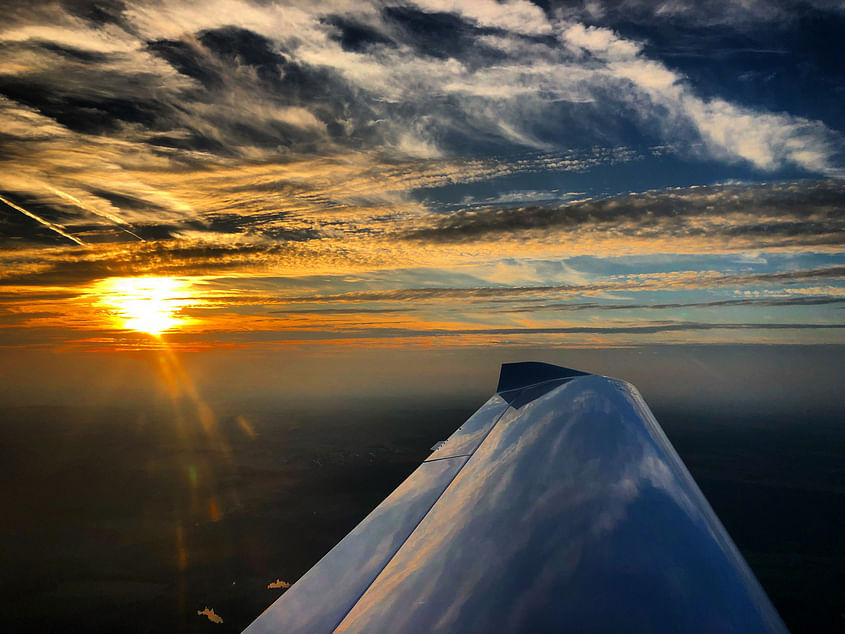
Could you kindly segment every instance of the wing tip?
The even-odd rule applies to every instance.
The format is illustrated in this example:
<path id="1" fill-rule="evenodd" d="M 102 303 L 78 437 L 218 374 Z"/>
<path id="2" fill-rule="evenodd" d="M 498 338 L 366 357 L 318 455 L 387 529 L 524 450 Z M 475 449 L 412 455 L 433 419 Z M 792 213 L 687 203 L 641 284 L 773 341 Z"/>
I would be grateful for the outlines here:
<path id="1" fill-rule="evenodd" d="M 498 393 L 511 390 L 519 389 L 549 380 L 568 378 L 589 375 L 590 373 L 542 362 L 519 362 L 515 363 L 502 363 L 497 389 Z"/>

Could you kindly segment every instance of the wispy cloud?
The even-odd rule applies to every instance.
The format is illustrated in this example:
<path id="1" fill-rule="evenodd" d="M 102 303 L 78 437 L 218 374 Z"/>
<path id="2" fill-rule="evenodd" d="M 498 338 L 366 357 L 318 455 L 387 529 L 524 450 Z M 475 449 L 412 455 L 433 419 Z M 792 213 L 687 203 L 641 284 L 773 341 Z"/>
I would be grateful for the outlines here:
<path id="1" fill-rule="evenodd" d="M 566 233 L 571 239 L 581 237 L 595 238 L 596 234 L 629 237 L 715 239 L 725 246 L 733 242 L 761 246 L 842 245 L 845 227 L 840 210 L 845 201 L 845 185 L 840 181 L 819 181 L 755 186 L 730 185 L 654 191 L 595 200 L 585 200 L 554 206 L 511 207 L 464 211 L 433 219 L 432 226 L 413 230 L 407 236 L 424 241 L 443 242 L 474 240 L 508 234 L 555 230 Z"/>
<path id="2" fill-rule="evenodd" d="M 789 22 L 799 20 L 807 8 L 837 12 L 845 12 L 845 5 L 839 0 L 784 1 L 780 0 L 746 0 L 739 2 L 728 0 L 715 0 L 705 3 L 688 0 L 665 0 L 661 1 L 639 0 L 587 0 L 569 4 L 560 10 L 567 15 L 590 21 L 624 15 L 627 19 L 645 23 L 661 20 L 668 22 L 693 24 L 698 27 L 705 26 L 728 27 L 739 30 L 751 29 L 770 22 Z"/>
<path id="3" fill-rule="evenodd" d="M 311 302 L 345 302 L 380 301 L 408 302 L 422 300 L 481 299 L 524 296 L 589 295 L 619 291 L 668 290 L 693 289 L 787 283 L 816 279 L 845 279 L 845 265 L 813 269 L 766 273 L 728 274 L 712 271 L 689 270 L 664 273 L 616 276 L 612 279 L 588 284 L 541 285 L 531 286 L 498 286 L 455 288 L 408 288 L 389 290 L 363 291 L 329 295 L 287 296 L 279 299 L 286 303 Z"/>

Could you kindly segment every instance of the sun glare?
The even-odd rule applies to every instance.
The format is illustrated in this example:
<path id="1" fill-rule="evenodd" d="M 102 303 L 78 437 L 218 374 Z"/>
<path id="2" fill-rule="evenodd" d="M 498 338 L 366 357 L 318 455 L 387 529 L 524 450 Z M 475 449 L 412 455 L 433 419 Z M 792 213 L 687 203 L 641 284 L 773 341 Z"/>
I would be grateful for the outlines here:
<path id="1" fill-rule="evenodd" d="M 176 278 L 162 277 L 141 277 L 139 278 L 112 278 L 104 281 L 98 290 L 101 295 L 101 302 L 120 323 L 123 328 L 156 335 L 172 330 L 188 322 L 188 319 L 180 314 L 181 309 L 191 303 L 191 286 L 187 281 Z"/>

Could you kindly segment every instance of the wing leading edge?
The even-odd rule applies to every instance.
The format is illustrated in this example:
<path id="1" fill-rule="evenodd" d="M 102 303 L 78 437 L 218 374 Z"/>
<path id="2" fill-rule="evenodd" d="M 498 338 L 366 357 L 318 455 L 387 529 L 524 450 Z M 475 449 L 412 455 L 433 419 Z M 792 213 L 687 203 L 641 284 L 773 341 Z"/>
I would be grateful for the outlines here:
<path id="1" fill-rule="evenodd" d="M 504 364 L 497 392 L 379 506 L 245 630 L 250 634 L 269 632 L 490 632 L 494 631 L 689 632 L 787 632 L 784 624 L 635 388 L 626 382 L 545 364 Z"/>

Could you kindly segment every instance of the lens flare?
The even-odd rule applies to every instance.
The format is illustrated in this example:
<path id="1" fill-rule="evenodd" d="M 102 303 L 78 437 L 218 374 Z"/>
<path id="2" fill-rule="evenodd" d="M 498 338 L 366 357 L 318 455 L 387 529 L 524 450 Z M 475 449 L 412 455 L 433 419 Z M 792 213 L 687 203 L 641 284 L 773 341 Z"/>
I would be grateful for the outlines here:
<path id="1" fill-rule="evenodd" d="M 138 278 L 110 278 L 99 285 L 98 291 L 101 297 L 101 303 L 118 322 L 122 328 L 146 333 L 157 336 L 187 324 L 190 320 L 180 313 L 182 309 L 192 303 L 191 284 L 184 279 L 165 277 L 142 277 Z"/>

